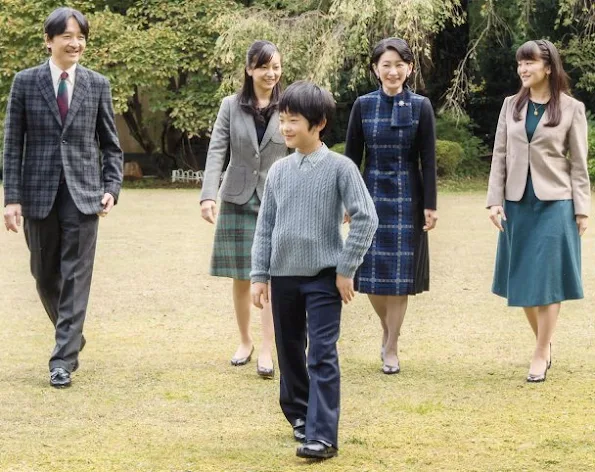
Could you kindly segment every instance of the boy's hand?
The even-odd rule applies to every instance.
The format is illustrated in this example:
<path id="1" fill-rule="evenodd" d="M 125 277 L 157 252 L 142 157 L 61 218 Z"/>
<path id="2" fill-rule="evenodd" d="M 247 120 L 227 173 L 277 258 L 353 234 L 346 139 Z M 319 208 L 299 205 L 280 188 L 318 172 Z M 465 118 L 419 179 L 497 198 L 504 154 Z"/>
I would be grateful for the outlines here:
<path id="1" fill-rule="evenodd" d="M 268 285 L 267 283 L 256 282 L 251 285 L 251 292 L 252 302 L 258 309 L 263 309 L 263 301 L 268 304 L 269 300 L 269 296 Z"/>
<path id="2" fill-rule="evenodd" d="M 354 298 L 355 294 L 354 289 L 353 278 L 348 278 L 341 275 L 337 273 L 336 280 L 336 286 L 341 296 L 342 300 L 346 305 L 348 303 Z"/>

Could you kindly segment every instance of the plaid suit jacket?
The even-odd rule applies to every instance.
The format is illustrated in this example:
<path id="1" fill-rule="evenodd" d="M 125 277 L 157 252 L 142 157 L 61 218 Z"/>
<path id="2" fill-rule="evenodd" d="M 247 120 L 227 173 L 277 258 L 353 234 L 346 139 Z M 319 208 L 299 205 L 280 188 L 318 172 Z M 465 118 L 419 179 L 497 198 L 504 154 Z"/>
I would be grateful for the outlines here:
<path id="1" fill-rule="evenodd" d="M 21 204 L 24 218 L 44 219 L 51 210 L 58 188 L 62 169 L 70 192 L 77 207 L 83 214 L 94 214 L 102 209 L 101 200 L 105 192 L 109 192 L 117 199 L 121 188 L 123 157 L 116 131 L 109 80 L 98 73 L 77 65 L 75 85 L 69 110 L 63 126 L 60 116 L 48 61 L 43 65 L 19 72 L 13 82 L 8 103 L 5 127 L 4 156 L 4 182 L 5 204 Z"/>

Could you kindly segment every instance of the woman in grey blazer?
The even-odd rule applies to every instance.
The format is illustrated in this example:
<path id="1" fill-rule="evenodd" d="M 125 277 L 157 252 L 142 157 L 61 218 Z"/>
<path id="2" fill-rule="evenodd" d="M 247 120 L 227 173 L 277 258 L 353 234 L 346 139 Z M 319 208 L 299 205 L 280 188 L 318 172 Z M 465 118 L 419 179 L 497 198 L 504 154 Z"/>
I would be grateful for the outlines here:
<path id="1" fill-rule="evenodd" d="M 536 338 L 536 345 L 527 378 L 527 382 L 543 382 L 551 362 L 551 342 L 562 301 L 583 298 L 581 275 L 580 238 L 587 227 L 591 196 L 587 164 L 587 124 L 584 105 L 568 95 L 568 83 L 559 54 L 551 42 L 545 40 L 527 41 L 517 51 L 518 74 L 523 84 L 518 94 L 505 99 L 497 126 L 488 191 L 487 206 L 490 210 L 490 218 L 500 231 L 493 286 L 493 293 L 507 298 L 509 306 L 522 306 Z"/>
<path id="2" fill-rule="evenodd" d="M 250 310 L 251 306 L 250 289 L 251 247 L 266 176 L 271 165 L 288 151 L 279 130 L 278 101 L 280 93 L 281 63 L 280 53 L 274 44 L 267 41 L 255 41 L 248 50 L 246 59 L 244 83 L 240 93 L 223 98 L 212 134 L 208 151 L 201 198 L 201 215 L 209 223 L 217 223 L 210 270 L 211 275 L 233 278 L 233 301 L 240 334 L 240 344 L 231 360 L 233 366 L 246 365 L 251 359 L 254 347 L 250 329 Z M 274 374 L 272 355 L 274 332 L 270 305 L 266 305 L 261 313 L 262 343 L 257 362 L 257 373 L 264 378 L 272 378 Z M 217 208 L 216 199 L 223 167 L 229 149 L 230 159 L 220 191 L 220 209 Z"/>

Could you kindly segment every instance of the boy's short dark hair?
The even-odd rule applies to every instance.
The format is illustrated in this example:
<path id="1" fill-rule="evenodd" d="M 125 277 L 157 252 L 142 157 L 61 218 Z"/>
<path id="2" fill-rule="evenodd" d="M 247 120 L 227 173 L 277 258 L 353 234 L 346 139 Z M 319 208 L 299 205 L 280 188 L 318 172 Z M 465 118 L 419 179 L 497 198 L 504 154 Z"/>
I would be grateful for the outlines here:
<path id="1" fill-rule="evenodd" d="M 320 132 L 320 137 L 331 127 L 336 108 L 335 102 L 331 94 L 325 89 L 313 83 L 301 80 L 293 83 L 282 93 L 279 103 L 279 112 L 284 112 L 292 114 L 299 114 L 305 117 L 309 124 L 309 129 L 322 123 L 326 118 L 326 125 Z"/>
<path id="2" fill-rule="evenodd" d="M 56 36 L 64 33 L 67 27 L 68 20 L 73 17 L 77 22 L 85 38 L 88 39 L 89 29 L 89 23 L 83 14 L 79 11 L 75 9 L 67 7 L 60 7 L 51 12 L 44 22 L 44 33 L 51 39 Z"/>

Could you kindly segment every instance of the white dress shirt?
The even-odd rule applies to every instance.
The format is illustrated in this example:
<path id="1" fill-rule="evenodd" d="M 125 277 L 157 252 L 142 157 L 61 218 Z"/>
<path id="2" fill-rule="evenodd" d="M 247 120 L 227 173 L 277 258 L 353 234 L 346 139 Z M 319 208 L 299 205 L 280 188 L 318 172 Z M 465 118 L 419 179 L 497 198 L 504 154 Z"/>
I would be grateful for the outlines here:
<path id="1" fill-rule="evenodd" d="M 68 72 L 68 77 L 66 80 L 67 83 L 68 101 L 69 108 L 72 100 L 75 81 L 76 71 L 76 63 L 64 72 Z M 57 97 L 60 80 L 60 76 L 63 70 L 53 63 L 53 62 L 50 58 L 49 62 L 54 90 L 56 97 Z"/>

